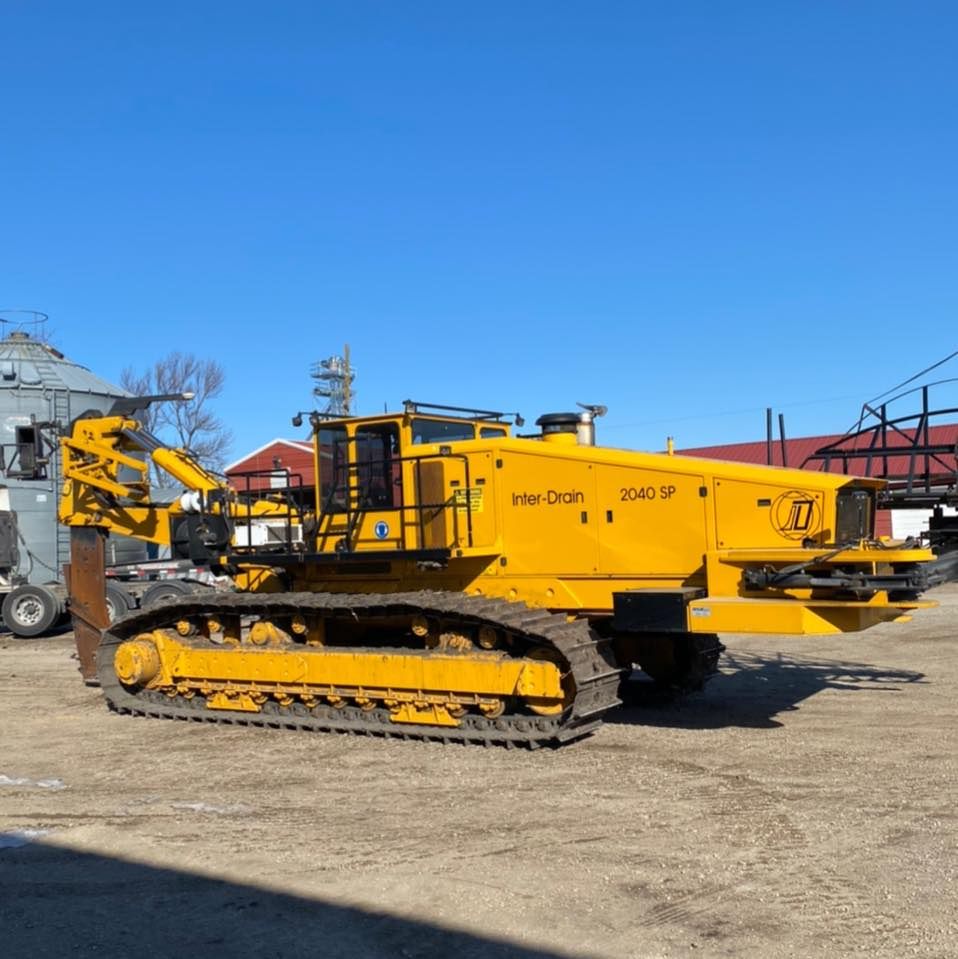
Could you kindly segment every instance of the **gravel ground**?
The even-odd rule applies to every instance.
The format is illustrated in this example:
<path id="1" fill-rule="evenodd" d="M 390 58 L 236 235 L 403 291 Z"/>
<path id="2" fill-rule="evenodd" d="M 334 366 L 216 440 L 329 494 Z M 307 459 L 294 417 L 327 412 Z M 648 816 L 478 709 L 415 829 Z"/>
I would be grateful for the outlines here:
<path id="1" fill-rule="evenodd" d="M 633 957 L 958 956 L 958 649 L 954 633 L 958 586 L 934 593 L 942 607 L 917 614 L 915 621 L 840 638 L 722 637 L 729 648 L 722 673 L 705 692 L 678 702 L 655 700 L 637 683 L 632 702 L 587 741 L 554 751 L 526 752 L 215 727 L 113 716 L 76 674 L 70 634 L 35 642 L 0 639 L 0 917 L 4 956 L 206 956 L 493 957 L 572 956 Z"/>

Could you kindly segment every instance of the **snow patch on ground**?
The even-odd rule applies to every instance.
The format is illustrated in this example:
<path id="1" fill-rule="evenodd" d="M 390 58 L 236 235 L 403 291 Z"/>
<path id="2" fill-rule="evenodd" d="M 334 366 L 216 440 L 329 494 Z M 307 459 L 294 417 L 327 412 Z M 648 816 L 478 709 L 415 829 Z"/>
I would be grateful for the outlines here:
<path id="1" fill-rule="evenodd" d="M 11 777 L 0 773 L 0 786 L 27 787 L 34 787 L 47 789 L 55 791 L 64 789 L 66 786 L 62 780 L 57 778 L 49 778 L 37 780 L 33 780 L 25 777 Z"/>
<path id="2" fill-rule="evenodd" d="M 0 832 L 0 850 L 5 849 L 15 849 L 28 845 L 35 840 L 44 837 L 52 831 L 48 829 L 27 829 L 14 830 L 7 832 Z"/>

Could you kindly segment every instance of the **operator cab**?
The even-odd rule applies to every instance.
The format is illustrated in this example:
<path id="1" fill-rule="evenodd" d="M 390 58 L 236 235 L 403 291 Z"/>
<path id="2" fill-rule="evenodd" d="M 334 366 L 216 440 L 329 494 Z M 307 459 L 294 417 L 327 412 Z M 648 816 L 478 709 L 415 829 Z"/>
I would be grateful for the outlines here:
<path id="1" fill-rule="evenodd" d="M 403 413 L 329 421 L 318 424 L 315 440 L 318 509 L 321 514 L 373 508 L 403 509 L 403 461 L 436 455 L 420 448 L 436 444 L 446 447 L 460 442 L 511 436 L 512 423 L 502 413 L 405 401 Z"/>
<path id="2" fill-rule="evenodd" d="M 317 482 L 316 489 L 320 550 L 325 551 L 333 541 L 340 552 L 378 545 L 369 538 L 379 538 L 382 548 L 408 549 L 413 539 L 421 543 L 423 526 L 430 512 L 450 505 L 431 501 L 429 470 L 441 459 L 465 463 L 465 457 L 456 453 L 457 444 L 481 439 L 504 439 L 512 435 L 512 424 L 522 425 L 521 417 L 491 411 L 442 406 L 405 401 L 403 412 L 378 416 L 314 422 L 314 453 Z"/>

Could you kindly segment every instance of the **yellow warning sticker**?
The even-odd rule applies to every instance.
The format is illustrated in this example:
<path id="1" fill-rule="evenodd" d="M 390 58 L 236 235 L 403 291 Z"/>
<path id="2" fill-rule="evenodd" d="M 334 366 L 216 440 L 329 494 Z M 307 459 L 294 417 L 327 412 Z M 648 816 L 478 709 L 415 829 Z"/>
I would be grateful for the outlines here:
<path id="1" fill-rule="evenodd" d="M 466 489 L 458 489 L 454 491 L 454 500 L 457 509 L 464 511 L 468 509 L 473 513 L 479 513 L 483 512 L 483 489 L 479 486 Z"/>

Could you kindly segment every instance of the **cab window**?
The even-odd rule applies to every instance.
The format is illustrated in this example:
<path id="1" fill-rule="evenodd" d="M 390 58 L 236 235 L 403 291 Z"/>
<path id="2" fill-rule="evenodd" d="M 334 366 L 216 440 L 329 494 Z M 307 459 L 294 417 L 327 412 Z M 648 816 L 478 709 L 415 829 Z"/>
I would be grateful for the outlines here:
<path id="1" fill-rule="evenodd" d="M 452 422 L 414 418 L 411 425 L 412 437 L 413 444 L 422 444 L 471 440 L 475 438 L 475 428 L 471 422 Z"/>
<path id="2" fill-rule="evenodd" d="M 399 457 L 399 428 L 394 422 L 360 427 L 356 430 L 354 448 L 354 460 L 357 467 L 358 497 L 360 509 L 393 508 L 401 505 L 401 477 Z"/>
<path id="3" fill-rule="evenodd" d="M 480 430 L 480 435 L 482 439 L 491 438 L 504 437 L 508 434 L 504 428 L 484 426 Z"/>

